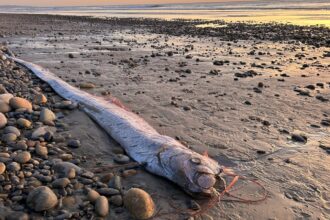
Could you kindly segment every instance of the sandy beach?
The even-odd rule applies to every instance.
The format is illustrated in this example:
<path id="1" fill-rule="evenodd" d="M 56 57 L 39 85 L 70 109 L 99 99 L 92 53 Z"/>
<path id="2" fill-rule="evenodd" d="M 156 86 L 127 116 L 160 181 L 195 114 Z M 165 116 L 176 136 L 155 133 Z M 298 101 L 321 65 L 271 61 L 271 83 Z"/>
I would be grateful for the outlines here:
<path id="1" fill-rule="evenodd" d="M 190 218 L 183 210 L 199 209 L 208 200 L 199 200 L 189 196 L 173 183 L 145 171 L 143 167 L 111 168 L 117 164 L 119 155 L 126 155 L 120 146 L 83 112 L 78 108 L 58 108 L 58 103 L 64 101 L 43 83 L 25 69 L 0 59 L 0 84 L 16 97 L 23 97 L 33 102 L 34 90 L 42 92 L 49 101 L 33 107 L 31 115 L 39 115 L 42 107 L 47 107 L 56 113 L 56 120 L 50 125 L 32 117 L 32 128 L 21 129 L 22 135 L 12 142 L 29 141 L 28 133 L 44 125 L 57 128 L 53 136 L 59 135 L 65 139 L 61 142 L 55 139 L 39 141 L 56 153 L 43 157 L 35 153 L 35 146 L 24 149 L 32 154 L 32 165 L 36 159 L 40 163 L 38 168 L 23 167 L 33 175 L 27 176 L 15 170 L 0 175 L 0 203 L 1 219 L 10 219 L 8 213 L 26 213 L 32 219 L 61 219 L 61 215 L 67 214 L 66 219 L 95 219 L 94 207 L 86 199 L 86 188 L 90 188 L 104 195 L 110 202 L 110 211 L 105 219 L 132 219 L 130 213 L 122 206 L 121 193 L 111 195 L 101 190 L 109 186 L 108 182 L 115 176 L 121 179 L 121 190 L 125 191 L 133 187 L 141 188 L 150 194 L 155 202 L 157 211 L 155 219 L 329 219 L 330 215 L 330 107 L 330 29 L 321 27 L 309 27 L 273 24 L 254 24 L 213 22 L 217 27 L 202 28 L 197 26 L 209 23 L 200 21 L 117 18 L 106 19 L 66 16 L 0 14 L 0 43 L 17 57 L 45 67 L 70 84 L 97 96 L 118 98 L 129 109 L 143 118 L 162 134 L 174 137 L 196 152 L 207 155 L 241 176 L 258 181 L 269 193 L 265 200 L 257 203 L 237 201 L 230 195 L 224 196 L 222 201 L 201 215 Z M 71 162 L 84 169 L 84 173 L 70 180 L 68 194 L 57 190 L 55 194 L 64 204 L 46 212 L 38 213 L 26 205 L 28 191 L 33 177 L 44 185 L 51 186 L 55 179 L 52 172 L 42 171 L 44 166 L 50 166 L 51 160 L 59 158 Z M 241 178 L 229 194 L 251 201 L 261 199 L 264 192 L 260 186 Z M 2 138 L 0 161 L 9 166 L 19 152 Z M 14 109 L 5 113 L 10 125 L 14 125 L 19 116 Z M 76 149 L 64 144 L 74 140 L 81 142 Z M 42 181 L 36 177 L 38 172 L 50 177 L 49 181 Z M 232 180 L 232 176 L 226 176 L 227 184 Z M 2 137 L 6 133 L 1 129 Z M 98 169 L 104 166 L 110 168 Z"/>

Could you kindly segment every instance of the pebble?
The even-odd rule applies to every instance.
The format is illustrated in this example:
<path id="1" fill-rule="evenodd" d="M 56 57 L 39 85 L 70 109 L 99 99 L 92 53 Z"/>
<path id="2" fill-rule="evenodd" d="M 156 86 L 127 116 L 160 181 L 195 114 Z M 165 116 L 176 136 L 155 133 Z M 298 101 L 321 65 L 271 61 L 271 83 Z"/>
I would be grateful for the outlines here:
<path id="1" fill-rule="evenodd" d="M 68 141 L 68 146 L 72 148 L 78 148 L 82 145 L 81 144 L 79 140 L 72 139 Z"/>
<path id="2" fill-rule="evenodd" d="M 95 88 L 95 85 L 92 83 L 80 83 L 79 86 L 80 88 L 85 89 L 90 89 Z"/>
<path id="3" fill-rule="evenodd" d="M 19 109 L 23 108 L 25 109 L 32 110 L 32 104 L 27 100 L 23 98 L 18 97 L 14 97 L 10 99 L 9 103 L 11 107 L 15 109 Z"/>
<path id="4" fill-rule="evenodd" d="M 1 94 L 0 96 L 0 100 L 8 104 L 9 104 L 10 99 L 14 97 L 13 95 L 9 93 L 4 93 L 6 94 Z"/>
<path id="5" fill-rule="evenodd" d="M 307 141 L 307 137 L 303 135 L 297 134 L 292 134 L 291 138 L 292 140 L 293 141 L 302 143 L 306 143 Z"/>
<path id="6" fill-rule="evenodd" d="M 26 213 L 19 211 L 15 212 L 13 212 L 8 214 L 5 219 L 8 220 L 29 220 L 29 215 Z"/>
<path id="7" fill-rule="evenodd" d="M 133 176 L 137 174 L 137 170 L 132 169 L 128 169 L 128 170 L 123 171 L 122 176 L 124 177 L 128 177 Z"/>
<path id="8" fill-rule="evenodd" d="M 322 118 L 321 125 L 328 127 L 330 127 L 330 119 L 323 119 Z"/>
<path id="9" fill-rule="evenodd" d="M 3 133 L 5 134 L 12 133 L 16 135 L 16 136 L 20 136 L 21 135 L 20 130 L 13 126 L 8 126 L 4 128 Z"/>
<path id="10" fill-rule="evenodd" d="M 7 143 L 11 143 L 15 141 L 16 141 L 17 137 L 17 135 L 13 133 L 9 133 L 7 134 L 3 134 L 2 137 L 2 141 L 6 142 Z"/>
<path id="11" fill-rule="evenodd" d="M 4 163 L 0 162 L 0 175 L 4 173 L 6 169 L 6 165 Z"/>
<path id="12" fill-rule="evenodd" d="M 19 171 L 21 168 L 20 164 L 16 162 L 11 162 L 11 163 L 7 165 L 7 170 L 12 171 Z"/>
<path id="13" fill-rule="evenodd" d="M 68 154 L 64 153 L 65 154 L 61 154 L 59 157 L 64 161 L 68 161 L 72 159 L 73 158 L 72 154 Z"/>
<path id="14" fill-rule="evenodd" d="M 116 189 L 112 188 L 101 188 L 97 189 L 97 192 L 102 195 L 107 196 L 111 196 L 120 194 L 120 191 Z"/>
<path id="15" fill-rule="evenodd" d="M 22 151 L 24 152 L 20 152 L 15 156 L 14 160 L 19 163 L 22 164 L 26 163 L 31 160 L 31 156 L 30 152 L 26 151 Z"/>
<path id="16" fill-rule="evenodd" d="M 132 216 L 133 217 L 137 219 L 141 219 L 142 220 L 151 218 L 154 215 L 155 211 L 155 205 L 151 197 L 148 193 L 141 189 L 137 188 L 130 188 L 132 189 L 128 190 L 124 196 L 124 205 L 128 210 Z"/>
<path id="17" fill-rule="evenodd" d="M 6 126 L 7 122 L 7 120 L 6 116 L 2 113 L 0 111 L 0 129 Z"/>
<path id="18" fill-rule="evenodd" d="M 183 110 L 187 111 L 191 110 L 191 107 L 187 106 L 185 106 L 184 105 Z"/>
<path id="19" fill-rule="evenodd" d="M 59 178 L 52 182 L 52 186 L 55 188 L 65 188 L 69 183 L 70 185 L 70 180 L 67 178 Z"/>
<path id="20" fill-rule="evenodd" d="M 109 182 L 114 176 L 114 174 L 112 173 L 108 173 L 104 175 L 100 178 L 100 181 L 103 183 L 109 183 Z"/>
<path id="21" fill-rule="evenodd" d="M 60 176 L 61 177 L 66 177 L 70 179 L 73 178 L 75 178 L 76 174 L 76 173 L 80 173 L 82 170 L 81 168 L 74 164 L 69 162 L 58 162 L 53 165 L 52 168 L 56 174 Z"/>
<path id="22" fill-rule="evenodd" d="M 37 154 L 38 155 L 42 157 L 46 157 L 48 155 L 48 151 L 47 147 L 42 146 L 39 144 L 38 144 L 35 149 L 35 150 Z"/>
<path id="23" fill-rule="evenodd" d="M 19 118 L 16 122 L 17 125 L 22 128 L 30 128 L 32 124 L 29 120 L 23 118 Z"/>
<path id="24" fill-rule="evenodd" d="M 89 189 L 88 192 L 87 196 L 87 200 L 93 203 L 100 197 L 100 194 L 96 191 L 92 189 Z"/>
<path id="25" fill-rule="evenodd" d="M 115 205 L 116 206 L 122 206 L 123 204 L 123 200 L 121 195 L 117 195 L 110 197 L 109 201 L 110 203 Z"/>
<path id="26" fill-rule="evenodd" d="M 131 159 L 127 156 L 122 154 L 116 154 L 114 157 L 114 161 L 120 164 L 124 164 L 129 162 L 130 160 Z"/>
<path id="27" fill-rule="evenodd" d="M 3 101 L 0 101 L 0 112 L 5 113 L 9 112 L 11 109 L 10 105 L 7 103 Z"/>
<path id="28" fill-rule="evenodd" d="M 33 99 L 33 103 L 36 104 L 45 104 L 47 101 L 47 97 L 44 95 L 40 93 L 39 93 L 35 95 Z"/>
<path id="29" fill-rule="evenodd" d="M 52 127 L 46 126 L 42 126 L 44 127 L 40 127 L 33 131 L 33 132 L 31 136 L 32 139 L 36 140 L 43 136 L 48 132 L 54 133 L 56 130 L 57 129 Z"/>
<path id="30" fill-rule="evenodd" d="M 121 178 L 120 176 L 116 175 L 109 181 L 109 184 L 108 184 L 110 188 L 114 188 L 115 189 L 120 190 L 122 189 Z"/>
<path id="31" fill-rule="evenodd" d="M 109 204 L 107 198 L 105 196 L 101 196 L 98 198 L 97 199 L 95 203 L 95 211 L 98 216 L 104 217 L 108 215 L 109 209 Z"/>
<path id="32" fill-rule="evenodd" d="M 41 186 L 34 189 L 28 194 L 27 201 L 26 201 L 28 206 L 32 209 L 38 212 L 43 211 L 49 210 L 55 207 L 58 201 L 56 196 L 54 192 L 49 188 L 45 186 Z"/>
<path id="33" fill-rule="evenodd" d="M 47 108 L 42 108 L 41 113 L 40 111 L 40 116 L 39 120 L 42 122 L 51 122 L 55 120 L 56 118 L 55 114 L 50 110 Z"/>

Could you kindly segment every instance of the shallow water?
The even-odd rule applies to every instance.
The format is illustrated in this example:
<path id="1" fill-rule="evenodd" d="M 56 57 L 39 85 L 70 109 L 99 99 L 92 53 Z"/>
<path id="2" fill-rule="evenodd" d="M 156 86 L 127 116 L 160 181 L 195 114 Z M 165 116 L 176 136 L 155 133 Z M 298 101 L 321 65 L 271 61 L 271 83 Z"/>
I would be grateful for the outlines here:
<path id="1" fill-rule="evenodd" d="M 255 10 L 104 10 L 92 11 L 65 11 L 49 12 L 50 14 L 73 15 L 80 15 L 102 17 L 135 17 L 169 19 L 167 20 L 176 19 L 194 19 L 217 20 L 223 20 L 229 22 L 242 22 L 265 23 L 275 22 L 299 25 L 320 25 L 330 27 L 330 10 L 307 10 L 271 9 L 267 10 L 263 9 L 259 9 Z"/>
<path id="2" fill-rule="evenodd" d="M 217 20 L 223 20 L 229 22 L 244 22 L 265 23 L 276 22 L 293 24 L 298 25 L 320 25 L 330 27 L 330 1 L 326 0 L 316 0 L 312 2 L 307 2 L 303 0 L 271 0 L 259 1 L 251 0 L 244 2 L 236 2 L 206 3 L 184 4 L 144 5 L 95 6 L 67 7 L 36 7 L 14 6 L 0 6 L 0 13 L 22 13 L 45 14 L 71 15 L 84 16 L 107 17 L 127 17 L 173 19 L 194 19 Z M 208 27 L 213 27 L 209 25 Z"/>

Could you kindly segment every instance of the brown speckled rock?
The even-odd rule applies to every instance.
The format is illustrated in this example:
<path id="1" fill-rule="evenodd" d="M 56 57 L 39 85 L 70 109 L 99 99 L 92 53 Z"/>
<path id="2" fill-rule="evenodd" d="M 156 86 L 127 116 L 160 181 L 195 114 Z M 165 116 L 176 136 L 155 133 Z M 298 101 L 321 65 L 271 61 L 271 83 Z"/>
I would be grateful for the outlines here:
<path id="1" fill-rule="evenodd" d="M 151 197 L 148 193 L 141 189 L 135 188 L 130 188 L 124 196 L 124 205 L 128 210 L 132 216 L 133 217 L 137 219 L 141 219 L 142 220 L 151 218 L 154 214 L 155 212 L 155 205 Z"/>

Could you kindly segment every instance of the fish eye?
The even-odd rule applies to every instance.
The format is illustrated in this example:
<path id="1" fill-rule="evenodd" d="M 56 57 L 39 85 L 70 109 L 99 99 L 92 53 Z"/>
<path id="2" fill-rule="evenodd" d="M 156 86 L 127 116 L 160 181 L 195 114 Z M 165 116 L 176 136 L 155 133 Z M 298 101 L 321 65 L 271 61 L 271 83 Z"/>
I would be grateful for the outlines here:
<path id="1" fill-rule="evenodd" d="M 190 161 L 195 164 L 197 165 L 201 164 L 201 160 L 198 158 L 191 158 Z"/>

